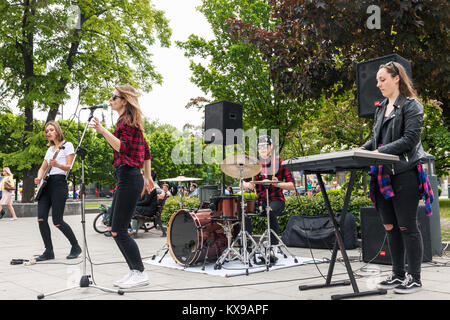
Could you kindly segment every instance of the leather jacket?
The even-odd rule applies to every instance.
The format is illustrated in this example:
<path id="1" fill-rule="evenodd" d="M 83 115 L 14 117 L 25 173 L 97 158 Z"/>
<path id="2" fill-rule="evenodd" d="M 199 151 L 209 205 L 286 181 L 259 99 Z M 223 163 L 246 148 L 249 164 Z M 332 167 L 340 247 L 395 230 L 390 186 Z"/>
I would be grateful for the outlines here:
<path id="1" fill-rule="evenodd" d="M 422 146 L 421 139 L 422 124 L 424 113 L 424 109 L 421 103 L 417 100 L 413 98 L 407 98 L 401 95 L 396 100 L 394 104 L 394 110 L 390 117 L 392 122 L 391 141 L 378 148 L 379 153 L 380 152 L 399 156 L 400 161 L 395 163 L 391 166 L 384 166 L 386 170 L 385 173 L 393 175 L 407 171 L 416 165 L 421 159 L 425 157 L 425 153 Z M 376 109 L 374 117 L 374 125 L 371 140 L 365 143 L 362 148 L 373 151 L 377 149 L 377 145 L 381 143 L 380 138 L 381 130 L 388 101 L 388 99 L 384 99 Z"/>

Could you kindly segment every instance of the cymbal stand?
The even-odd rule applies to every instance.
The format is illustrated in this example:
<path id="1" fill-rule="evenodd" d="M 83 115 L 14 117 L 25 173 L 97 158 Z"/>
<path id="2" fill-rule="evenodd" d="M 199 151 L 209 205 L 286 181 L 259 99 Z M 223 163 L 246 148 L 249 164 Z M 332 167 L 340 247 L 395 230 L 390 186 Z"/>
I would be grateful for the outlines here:
<path id="1" fill-rule="evenodd" d="M 222 255 L 216 263 L 213 269 L 220 269 L 224 261 L 228 258 L 228 261 L 238 258 L 243 262 L 246 267 L 246 275 L 250 274 L 248 270 L 251 265 L 250 261 L 251 257 L 255 252 L 250 255 L 248 254 L 247 245 L 247 238 L 253 242 L 253 246 L 255 249 L 258 245 L 251 235 L 246 231 L 245 226 L 245 208 L 243 188 L 243 180 L 242 176 L 243 164 L 239 164 L 240 166 L 240 178 L 241 204 L 241 229 L 235 240 L 233 242 L 223 253 Z M 234 247 L 239 240 L 241 241 L 242 250 L 242 254 L 237 251 Z M 231 251 L 235 255 L 234 257 L 230 255 Z"/>
<path id="2" fill-rule="evenodd" d="M 180 180 L 178 183 L 178 189 L 179 199 L 180 197 L 179 205 L 180 209 L 183 209 L 183 194 L 182 183 Z"/>
<path id="3" fill-rule="evenodd" d="M 265 184 L 266 194 L 266 210 L 267 224 L 267 228 L 261 237 L 259 241 L 259 249 L 264 252 L 266 266 L 267 272 L 271 266 L 270 259 L 270 252 L 272 248 L 278 248 L 285 258 L 287 257 L 285 253 L 281 250 L 282 246 L 290 256 L 291 255 L 295 263 L 298 263 L 298 260 L 288 249 L 276 232 L 270 228 L 270 212 L 272 210 L 269 204 L 269 193 L 268 195 L 269 186 Z M 278 241 L 278 244 L 274 245 L 271 244 L 271 234 L 273 234 Z M 267 246 L 264 245 L 264 238 L 267 237 Z M 275 252 L 276 254 L 276 249 Z"/>

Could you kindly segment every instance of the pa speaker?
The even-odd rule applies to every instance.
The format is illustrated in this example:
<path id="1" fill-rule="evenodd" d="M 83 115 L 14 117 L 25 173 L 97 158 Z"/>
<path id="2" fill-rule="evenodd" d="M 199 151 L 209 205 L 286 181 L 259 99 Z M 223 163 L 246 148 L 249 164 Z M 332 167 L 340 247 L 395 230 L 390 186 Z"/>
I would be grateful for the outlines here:
<path id="1" fill-rule="evenodd" d="M 235 103 L 223 100 L 223 101 L 216 102 L 205 106 L 205 143 L 226 144 L 230 141 L 227 136 L 227 130 L 235 132 L 237 130 L 241 130 L 232 137 L 230 142 L 234 144 L 242 142 L 236 140 L 240 137 L 242 140 L 242 106 Z"/>
<path id="2" fill-rule="evenodd" d="M 391 257 L 387 241 L 386 233 L 379 214 L 374 207 L 364 207 L 360 210 L 362 258 L 365 263 L 386 264 L 392 264 Z M 423 243 L 423 262 L 428 262 L 432 260 L 430 225 L 430 217 L 426 215 L 425 206 L 420 205 L 418 208 L 418 223 L 419 229 L 422 235 Z M 406 257 L 405 260 L 407 262 Z"/>
<path id="3" fill-rule="evenodd" d="M 406 69 L 408 75 L 412 80 L 412 74 L 411 63 L 397 54 L 388 55 L 359 63 L 356 66 L 357 102 L 358 100 L 358 116 L 362 118 L 373 118 L 376 107 L 384 98 L 377 86 L 376 75 L 381 64 L 385 64 L 391 61 L 399 63 Z"/>

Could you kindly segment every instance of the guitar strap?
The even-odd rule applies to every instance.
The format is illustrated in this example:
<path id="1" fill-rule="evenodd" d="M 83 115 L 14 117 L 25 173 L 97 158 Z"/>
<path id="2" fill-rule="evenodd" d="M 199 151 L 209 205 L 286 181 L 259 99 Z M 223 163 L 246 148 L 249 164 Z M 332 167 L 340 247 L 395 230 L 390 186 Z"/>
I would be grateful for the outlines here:
<path id="1" fill-rule="evenodd" d="M 53 157 L 53 159 L 57 159 L 56 158 L 59 153 L 63 148 L 63 147 L 66 142 L 64 139 L 58 147 Z M 53 167 L 49 165 L 49 169 L 47 173 L 47 175 L 50 175 L 50 172 L 52 168 Z"/>

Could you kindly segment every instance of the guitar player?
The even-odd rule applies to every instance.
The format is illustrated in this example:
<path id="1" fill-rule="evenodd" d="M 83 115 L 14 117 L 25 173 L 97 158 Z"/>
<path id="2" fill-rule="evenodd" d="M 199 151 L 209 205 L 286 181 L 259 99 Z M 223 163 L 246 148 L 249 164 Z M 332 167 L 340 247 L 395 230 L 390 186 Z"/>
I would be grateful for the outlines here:
<path id="1" fill-rule="evenodd" d="M 43 184 L 42 192 L 38 200 L 38 213 L 37 213 L 39 229 L 44 243 L 45 249 L 44 253 L 35 259 L 38 261 L 43 261 L 55 258 L 52 242 L 50 228 L 48 222 L 49 211 L 52 207 L 52 217 L 53 223 L 65 236 L 69 241 L 71 245 L 71 250 L 66 259 L 75 259 L 81 254 L 82 250 L 78 243 L 77 239 L 71 228 L 63 219 L 65 205 L 68 194 L 68 187 L 65 174 L 69 171 L 75 155 L 72 143 L 64 141 L 64 135 L 59 124 L 54 121 L 48 121 L 44 128 L 44 134 L 48 141 L 48 148 L 42 164 L 35 179 L 35 184 L 39 187 Z M 45 184 L 42 183 L 45 178 Z"/>

